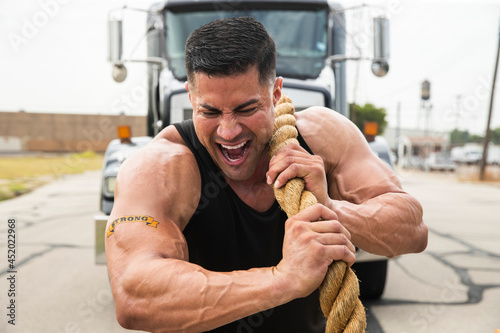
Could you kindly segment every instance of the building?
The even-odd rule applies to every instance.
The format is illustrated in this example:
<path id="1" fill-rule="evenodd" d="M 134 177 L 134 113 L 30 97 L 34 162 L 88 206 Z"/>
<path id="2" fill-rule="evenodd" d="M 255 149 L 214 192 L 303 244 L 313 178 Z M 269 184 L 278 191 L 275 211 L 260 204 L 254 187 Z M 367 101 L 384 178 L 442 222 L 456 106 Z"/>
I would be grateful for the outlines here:
<path id="1" fill-rule="evenodd" d="M 424 161 L 431 153 L 436 152 L 449 151 L 450 147 L 449 137 L 449 133 L 445 132 L 433 132 L 426 134 L 424 130 L 408 129 L 399 129 L 399 135 L 395 128 L 388 127 L 383 134 L 397 158 L 397 164 L 401 167 L 423 167 Z"/>
<path id="2" fill-rule="evenodd" d="M 76 114 L 34 113 L 22 112 L 0 112 L 0 152 L 36 151 L 51 152 L 80 152 L 85 151 L 104 152 L 109 142 L 117 137 L 117 125 L 129 125 L 134 136 L 146 136 L 146 116 L 140 116 Z"/>

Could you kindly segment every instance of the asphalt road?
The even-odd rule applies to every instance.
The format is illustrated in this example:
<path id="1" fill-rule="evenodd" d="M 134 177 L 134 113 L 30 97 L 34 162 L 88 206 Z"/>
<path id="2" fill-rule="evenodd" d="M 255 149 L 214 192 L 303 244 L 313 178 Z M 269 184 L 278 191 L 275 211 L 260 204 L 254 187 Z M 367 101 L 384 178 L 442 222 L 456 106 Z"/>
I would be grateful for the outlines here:
<path id="1" fill-rule="evenodd" d="M 429 241 L 427 249 L 421 254 L 404 255 L 390 261 L 388 278 L 384 295 L 380 301 L 367 303 L 370 323 L 369 328 L 370 333 L 382 332 L 386 333 L 425 332 L 478 332 L 495 333 L 495 329 L 500 329 L 500 183 L 492 184 L 483 184 L 476 182 L 459 182 L 454 174 L 409 172 L 399 174 L 405 189 L 420 200 L 424 208 L 424 219 L 429 229 Z"/>
<path id="2" fill-rule="evenodd" d="M 422 254 L 400 256 L 390 261 L 386 290 L 381 300 L 374 302 L 363 302 L 367 309 L 369 333 L 452 332 L 479 332 L 494 333 L 500 326 L 500 185 L 458 182 L 452 174 L 426 174 L 418 172 L 405 172 L 400 175 L 405 189 L 417 197 L 424 206 L 426 222 L 430 229 L 428 249 Z M 65 177 L 24 196 L 0 203 L 0 313 L 0 332 L 48 332 L 52 333 L 71 332 L 125 332 L 116 322 L 112 298 L 105 266 L 94 264 L 94 239 L 93 216 L 98 213 L 99 172 Z M 8 246 L 12 247 L 13 238 L 8 238 L 10 228 L 15 231 L 15 262 L 8 262 Z M 11 313 L 15 315 L 15 325 L 9 324 Z"/>

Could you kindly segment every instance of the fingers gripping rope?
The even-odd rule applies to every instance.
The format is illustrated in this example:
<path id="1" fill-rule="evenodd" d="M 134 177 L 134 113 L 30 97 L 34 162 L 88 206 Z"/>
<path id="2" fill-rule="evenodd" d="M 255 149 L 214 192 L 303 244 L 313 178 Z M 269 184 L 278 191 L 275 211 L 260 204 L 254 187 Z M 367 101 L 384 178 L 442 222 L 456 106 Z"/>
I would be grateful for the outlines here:
<path id="1" fill-rule="evenodd" d="M 323 314 L 327 319 L 325 333 L 343 332 L 354 333 L 365 332 L 366 324 L 366 317 L 363 305 L 359 299 L 359 284 L 356 275 L 343 261 L 336 261 L 330 266 L 320 289 L 320 303 Z M 297 139 L 298 133 L 295 126 L 296 121 L 293 115 L 295 110 L 290 98 L 283 94 L 275 110 L 276 114 L 275 119 L 274 133 L 270 143 L 270 157 L 274 156 L 277 151 L 292 142 L 298 143 Z M 282 209 L 286 212 L 288 217 L 293 216 L 302 210 L 317 203 L 317 198 L 309 191 L 305 190 L 304 180 L 300 178 L 295 178 L 288 181 L 285 185 L 278 189 L 274 188 L 275 196 Z"/>

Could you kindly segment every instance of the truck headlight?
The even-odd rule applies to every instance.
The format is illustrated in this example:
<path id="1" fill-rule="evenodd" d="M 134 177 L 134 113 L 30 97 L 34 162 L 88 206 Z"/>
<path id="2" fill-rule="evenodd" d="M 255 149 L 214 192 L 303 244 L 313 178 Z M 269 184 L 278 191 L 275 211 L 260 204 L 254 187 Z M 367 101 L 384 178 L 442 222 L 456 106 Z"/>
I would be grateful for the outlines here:
<path id="1" fill-rule="evenodd" d="M 103 194 L 107 197 L 114 197 L 114 193 L 116 181 L 116 176 L 108 176 L 104 178 L 103 189 Z"/>

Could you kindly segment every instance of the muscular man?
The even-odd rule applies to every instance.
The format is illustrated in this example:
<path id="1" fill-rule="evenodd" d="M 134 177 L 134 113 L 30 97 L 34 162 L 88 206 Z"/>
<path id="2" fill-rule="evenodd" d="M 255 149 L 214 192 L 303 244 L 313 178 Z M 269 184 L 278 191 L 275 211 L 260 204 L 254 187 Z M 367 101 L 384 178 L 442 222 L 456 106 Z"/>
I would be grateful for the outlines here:
<path id="1" fill-rule="evenodd" d="M 187 88 L 193 108 L 193 120 L 167 127 L 147 146 L 124 163 L 118 175 L 114 206 L 108 225 L 106 240 L 107 260 L 119 324 L 127 328 L 159 332 L 321 332 L 325 326 L 319 308 L 317 290 L 333 260 L 342 260 L 352 265 L 356 246 L 370 252 L 390 257 L 401 254 L 422 251 L 427 245 L 427 229 L 423 223 L 421 205 L 403 190 L 389 167 L 372 153 L 363 136 L 349 120 L 327 108 L 313 107 L 296 114 L 300 145 L 291 144 L 281 150 L 270 160 L 268 156 L 268 143 L 272 135 L 275 107 L 282 94 L 282 78 L 275 76 L 276 52 L 274 43 L 260 23 L 248 18 L 217 20 L 196 30 L 186 43 Z M 275 201 L 272 186 L 279 187 L 293 177 L 304 177 L 307 188 L 315 194 L 320 202 L 288 220 Z"/>

